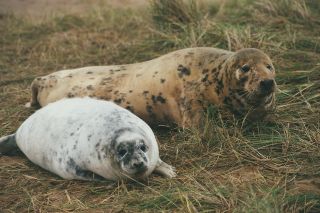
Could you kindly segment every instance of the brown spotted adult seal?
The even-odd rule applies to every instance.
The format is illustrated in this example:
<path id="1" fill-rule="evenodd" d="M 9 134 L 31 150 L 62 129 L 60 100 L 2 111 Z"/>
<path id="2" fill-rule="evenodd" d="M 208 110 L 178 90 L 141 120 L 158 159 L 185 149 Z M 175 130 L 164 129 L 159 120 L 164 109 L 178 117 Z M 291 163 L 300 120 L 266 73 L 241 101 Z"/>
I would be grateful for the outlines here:
<path id="1" fill-rule="evenodd" d="M 110 180 L 135 179 L 144 179 L 154 171 L 170 178 L 175 176 L 175 170 L 159 158 L 159 151 L 156 139 L 152 130 L 145 122 L 129 111 L 111 102 L 89 98 L 73 98 L 71 99 L 64 99 L 47 105 L 30 116 L 18 129 L 15 134 L 0 138 L 0 153 L 5 153 L 17 147 L 34 163 L 49 171 L 56 174 L 65 179 L 70 179 L 91 180 L 104 178 Z"/>
<path id="2" fill-rule="evenodd" d="M 175 51 L 149 61 L 134 64 L 105 66 L 96 66 L 58 71 L 43 77 L 36 78 L 32 84 L 32 98 L 29 105 L 37 105 L 44 106 L 51 102 L 67 97 L 89 96 L 112 101 L 131 111 L 150 124 L 164 124 L 173 123 L 183 127 L 188 127 L 199 124 L 203 111 L 211 104 L 227 108 L 237 115 L 245 115 L 252 119 L 262 119 L 270 109 L 274 108 L 275 87 L 275 72 L 272 62 L 268 56 L 260 50 L 252 48 L 247 48 L 234 52 L 208 47 L 201 47 L 197 48 L 189 48 Z"/>

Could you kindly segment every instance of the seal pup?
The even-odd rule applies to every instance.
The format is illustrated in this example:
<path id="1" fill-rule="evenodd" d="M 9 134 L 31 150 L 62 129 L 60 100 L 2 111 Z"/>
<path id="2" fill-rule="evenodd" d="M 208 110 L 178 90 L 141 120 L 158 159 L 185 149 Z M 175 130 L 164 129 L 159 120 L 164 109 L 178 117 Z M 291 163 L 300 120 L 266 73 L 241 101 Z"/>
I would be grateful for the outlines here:
<path id="1" fill-rule="evenodd" d="M 65 179 L 72 179 L 89 180 L 105 178 L 109 180 L 132 179 L 144 179 L 154 171 L 166 177 L 170 178 L 175 176 L 174 168 L 162 161 L 159 157 L 159 150 L 155 135 L 149 126 L 139 118 L 127 110 L 111 102 L 87 98 L 74 98 L 72 99 L 64 99 L 50 104 L 31 115 L 18 129 L 15 134 L 5 136 L 0 139 L 0 153 L 5 153 L 17 147 L 26 155 L 29 160 L 43 168 Z"/>
<path id="2" fill-rule="evenodd" d="M 234 52 L 208 47 L 197 47 L 184 49 L 172 52 L 152 60 L 140 63 L 124 65 L 86 67 L 82 68 L 58 71 L 45 76 L 36 78 L 31 85 L 32 91 L 32 97 L 29 106 L 44 106 L 61 98 L 89 96 L 112 101 L 131 111 L 150 124 L 163 124 L 174 123 L 181 127 L 198 126 L 203 113 L 210 104 L 229 110 L 237 116 L 245 116 L 252 120 L 262 120 L 266 114 L 274 108 L 276 83 L 275 78 L 275 70 L 270 58 L 260 50 L 252 48 L 247 48 Z"/>

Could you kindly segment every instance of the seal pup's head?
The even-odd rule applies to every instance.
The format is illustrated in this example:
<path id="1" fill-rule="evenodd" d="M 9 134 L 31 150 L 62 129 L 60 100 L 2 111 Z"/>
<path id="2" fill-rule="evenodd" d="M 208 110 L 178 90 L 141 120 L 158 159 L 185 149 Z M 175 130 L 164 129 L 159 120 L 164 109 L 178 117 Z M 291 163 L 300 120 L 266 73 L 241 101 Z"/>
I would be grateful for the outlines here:
<path id="1" fill-rule="evenodd" d="M 134 179 L 142 179 L 146 177 L 150 171 L 150 161 L 148 153 L 150 148 L 144 136 L 136 131 L 129 128 L 122 128 L 124 129 L 117 130 L 114 135 L 111 145 L 112 152 L 113 154 L 114 164 L 119 170 L 121 175 L 126 177 L 128 176 Z"/>
<path id="2" fill-rule="evenodd" d="M 239 102 L 240 108 L 251 107 L 261 107 L 267 109 L 272 107 L 274 103 L 274 94 L 276 90 L 275 74 L 275 70 L 271 60 L 267 55 L 260 50 L 253 48 L 247 48 L 237 51 L 230 59 L 231 61 L 229 69 L 228 77 L 231 78 L 231 85 L 228 86 L 237 102 Z"/>

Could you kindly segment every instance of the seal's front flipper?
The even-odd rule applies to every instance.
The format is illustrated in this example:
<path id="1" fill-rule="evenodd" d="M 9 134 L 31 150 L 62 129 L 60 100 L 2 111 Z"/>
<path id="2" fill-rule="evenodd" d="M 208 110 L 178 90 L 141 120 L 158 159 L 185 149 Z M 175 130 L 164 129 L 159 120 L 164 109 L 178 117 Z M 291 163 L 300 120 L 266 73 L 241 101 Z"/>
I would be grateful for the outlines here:
<path id="1" fill-rule="evenodd" d="M 171 178 L 176 177 L 176 173 L 175 168 L 162 161 L 163 160 L 159 159 L 156 167 L 154 171 L 154 172 L 163 176 L 167 178 Z"/>
<path id="2" fill-rule="evenodd" d="M 19 149 L 18 148 L 16 143 L 15 134 L 10 134 L 12 135 L 5 136 L 0 138 L 0 155 L 6 154 L 10 154 L 11 152 L 17 150 L 15 149 Z"/>

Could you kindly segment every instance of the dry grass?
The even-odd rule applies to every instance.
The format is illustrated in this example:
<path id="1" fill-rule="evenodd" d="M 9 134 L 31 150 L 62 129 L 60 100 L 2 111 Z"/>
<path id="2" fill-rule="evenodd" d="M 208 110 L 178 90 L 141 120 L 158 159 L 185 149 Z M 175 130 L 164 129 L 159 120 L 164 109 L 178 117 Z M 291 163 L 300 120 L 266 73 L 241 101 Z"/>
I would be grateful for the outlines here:
<path id="1" fill-rule="evenodd" d="M 229 1 L 216 1 L 205 7 L 193 1 L 189 4 L 184 1 L 154 1 L 152 7 L 147 10 L 137 11 L 125 9 L 109 10 L 102 7 L 98 10 L 93 10 L 82 16 L 74 15 L 52 18 L 39 23 L 21 19 L 9 14 L 0 14 L 0 136 L 12 133 L 33 111 L 23 107 L 30 97 L 29 85 L 34 77 L 52 72 L 60 69 L 93 65 L 129 63 L 146 60 L 176 49 L 193 46 L 211 46 L 234 50 L 244 47 L 256 47 L 264 50 L 271 56 L 277 69 L 279 89 L 277 96 L 277 109 L 272 120 L 253 124 L 233 119 L 214 107 L 208 108 L 208 119 L 203 138 L 197 130 L 167 130 L 155 129 L 161 143 L 161 155 L 163 159 L 177 167 L 178 177 L 171 180 L 152 175 L 146 183 L 130 183 L 67 181 L 49 173 L 32 164 L 22 155 L 0 157 L 0 208 L 6 212 L 110 212 L 157 212 L 161 211 L 192 212 L 320 212 L 320 52 L 319 23 L 320 5 L 315 1 L 303 0 L 289 1 L 266 0 L 252 1 L 246 0 L 238 1 Z"/>

